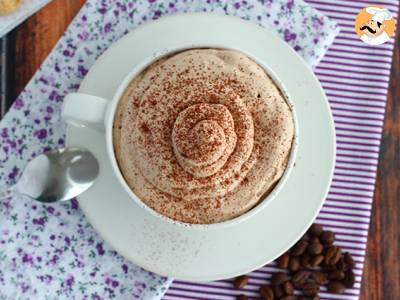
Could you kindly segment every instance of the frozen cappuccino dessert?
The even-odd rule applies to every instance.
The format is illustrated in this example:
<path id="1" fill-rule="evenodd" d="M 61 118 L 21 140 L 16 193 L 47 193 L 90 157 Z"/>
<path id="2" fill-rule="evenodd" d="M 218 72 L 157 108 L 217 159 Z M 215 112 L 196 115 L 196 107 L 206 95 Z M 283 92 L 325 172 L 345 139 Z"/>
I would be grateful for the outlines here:
<path id="1" fill-rule="evenodd" d="M 234 218 L 248 211 L 264 199 L 282 177 L 287 165 L 294 136 L 293 116 L 290 107 L 276 85 L 259 65 L 242 53 L 230 50 L 208 49 L 194 49 L 181 52 L 159 60 L 137 75 L 128 86 L 118 105 L 114 121 L 113 136 L 114 149 L 121 173 L 136 196 L 148 206 L 162 215 L 181 222 L 201 224 L 217 223 Z"/>

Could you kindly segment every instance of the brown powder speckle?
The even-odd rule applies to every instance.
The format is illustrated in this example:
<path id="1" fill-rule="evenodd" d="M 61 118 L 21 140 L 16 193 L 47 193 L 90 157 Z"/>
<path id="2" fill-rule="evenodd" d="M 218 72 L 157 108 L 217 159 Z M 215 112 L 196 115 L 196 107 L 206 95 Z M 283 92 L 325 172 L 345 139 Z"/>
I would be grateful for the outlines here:
<path id="1" fill-rule="evenodd" d="M 151 132 L 150 129 L 146 123 L 141 123 L 140 128 L 143 133 L 148 134 Z"/>
<path id="2" fill-rule="evenodd" d="M 243 54 L 228 50 L 199 49 L 185 51 L 160 60 L 150 66 L 131 82 L 118 107 L 114 129 L 114 143 L 116 155 L 120 168 L 128 184 L 141 200 L 159 213 L 176 220 L 191 223 L 214 223 L 234 218 L 255 206 L 261 199 L 255 195 L 262 195 L 277 183 L 285 168 L 293 137 L 293 124 L 290 109 L 282 95 L 265 72 L 254 62 Z M 276 170 L 272 174 L 265 170 Z"/>

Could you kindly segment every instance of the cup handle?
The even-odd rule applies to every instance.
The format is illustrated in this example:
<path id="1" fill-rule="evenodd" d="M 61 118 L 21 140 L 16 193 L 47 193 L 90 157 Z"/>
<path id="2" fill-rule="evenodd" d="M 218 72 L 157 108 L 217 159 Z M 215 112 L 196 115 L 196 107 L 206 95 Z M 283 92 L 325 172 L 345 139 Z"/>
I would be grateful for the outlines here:
<path id="1" fill-rule="evenodd" d="M 64 99 L 61 116 L 68 123 L 76 126 L 89 127 L 97 129 L 104 131 L 105 125 L 105 115 L 109 101 L 103 98 L 92 95 L 80 93 L 69 93 Z"/>

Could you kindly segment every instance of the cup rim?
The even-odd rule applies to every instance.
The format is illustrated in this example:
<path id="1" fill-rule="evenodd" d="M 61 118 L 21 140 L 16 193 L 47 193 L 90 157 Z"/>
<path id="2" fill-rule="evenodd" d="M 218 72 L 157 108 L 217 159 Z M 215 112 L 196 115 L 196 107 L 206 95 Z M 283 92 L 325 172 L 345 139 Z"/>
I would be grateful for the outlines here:
<path id="1" fill-rule="evenodd" d="M 117 177 L 119 182 L 132 200 L 140 207 L 155 217 L 172 225 L 194 229 L 203 230 L 218 229 L 239 224 L 249 219 L 254 215 L 268 206 L 276 197 L 285 184 L 294 166 L 297 155 L 298 141 L 299 137 L 298 132 L 298 120 L 295 106 L 284 84 L 277 77 L 271 68 L 265 64 L 261 60 L 245 50 L 220 44 L 206 43 L 188 43 L 165 48 L 146 57 L 141 63 L 134 66 L 121 82 L 110 102 L 106 112 L 105 123 L 106 145 L 109 158 L 114 172 Z M 220 222 L 207 224 L 187 223 L 173 219 L 162 214 L 151 208 L 138 197 L 129 186 L 124 177 L 119 167 L 114 150 L 113 135 L 113 127 L 115 115 L 119 102 L 130 82 L 144 70 L 158 60 L 166 56 L 185 51 L 191 49 L 216 49 L 233 50 L 244 54 L 254 61 L 261 67 L 274 82 L 284 97 L 291 109 L 293 118 L 294 134 L 288 161 L 284 172 L 281 177 L 270 192 L 252 208 L 240 215 L 231 219 Z"/>

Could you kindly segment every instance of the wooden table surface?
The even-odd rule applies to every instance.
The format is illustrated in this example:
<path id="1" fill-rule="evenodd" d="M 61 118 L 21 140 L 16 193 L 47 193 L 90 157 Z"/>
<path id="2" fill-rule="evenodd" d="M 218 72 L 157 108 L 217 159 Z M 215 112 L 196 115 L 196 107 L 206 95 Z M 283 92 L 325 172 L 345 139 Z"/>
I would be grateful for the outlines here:
<path id="1" fill-rule="evenodd" d="M 361 300 L 400 300 L 400 294 L 400 194 L 400 83 L 400 72 L 399 29 L 397 35 L 387 106 L 386 116 L 384 126 L 378 173 L 371 224 L 370 228 L 362 288 Z M 85 1 L 81 0 L 55 0 L 29 19 L 13 32 L 16 43 L 16 94 L 19 94 L 51 50 L 68 25 Z"/>

